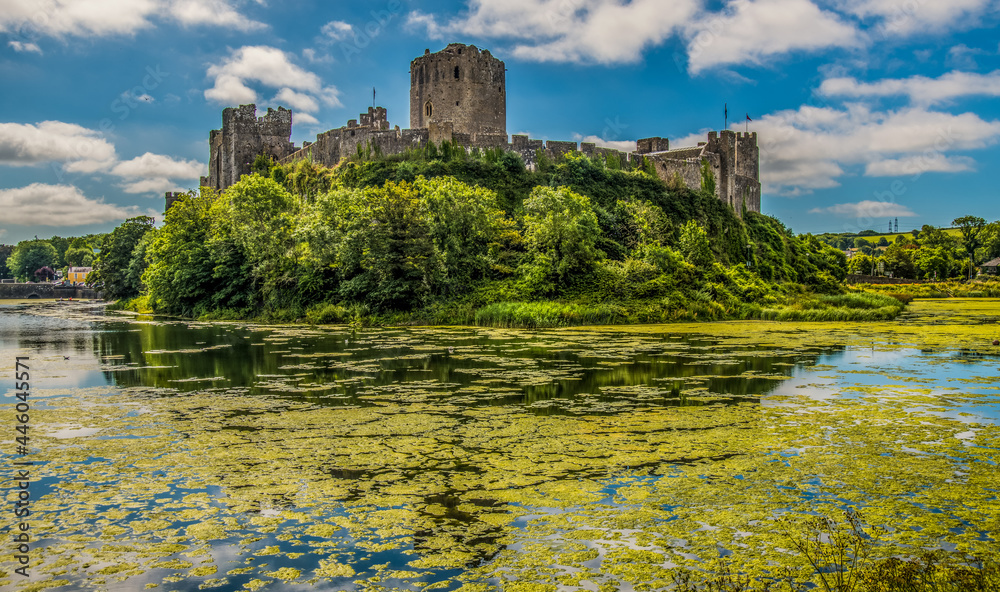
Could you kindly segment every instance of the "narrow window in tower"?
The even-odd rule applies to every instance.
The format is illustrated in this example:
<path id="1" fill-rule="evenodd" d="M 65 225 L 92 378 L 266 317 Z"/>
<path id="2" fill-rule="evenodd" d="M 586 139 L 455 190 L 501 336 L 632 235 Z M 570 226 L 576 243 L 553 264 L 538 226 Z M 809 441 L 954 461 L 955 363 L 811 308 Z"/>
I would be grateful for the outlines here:
<path id="1" fill-rule="evenodd" d="M 455 79 L 459 79 L 460 77 L 460 71 L 458 66 L 456 66 L 454 70 L 454 77 Z"/>
<path id="2" fill-rule="evenodd" d="M 432 108 L 432 103 L 428 101 L 425 105 L 425 116 L 427 117 L 431 117 L 433 109 Z"/>

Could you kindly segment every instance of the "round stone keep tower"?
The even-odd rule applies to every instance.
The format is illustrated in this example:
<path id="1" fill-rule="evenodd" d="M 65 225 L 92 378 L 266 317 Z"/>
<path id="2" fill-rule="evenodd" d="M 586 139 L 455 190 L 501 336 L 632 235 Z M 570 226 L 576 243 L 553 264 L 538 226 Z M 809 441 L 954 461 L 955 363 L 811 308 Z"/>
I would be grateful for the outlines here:
<path id="1" fill-rule="evenodd" d="M 440 125 L 450 123 L 455 134 L 499 134 L 506 135 L 506 101 L 505 64 L 486 50 L 480 50 L 474 46 L 454 43 L 433 55 L 428 48 L 423 55 L 411 61 L 410 128 L 430 128 L 432 123 Z"/>

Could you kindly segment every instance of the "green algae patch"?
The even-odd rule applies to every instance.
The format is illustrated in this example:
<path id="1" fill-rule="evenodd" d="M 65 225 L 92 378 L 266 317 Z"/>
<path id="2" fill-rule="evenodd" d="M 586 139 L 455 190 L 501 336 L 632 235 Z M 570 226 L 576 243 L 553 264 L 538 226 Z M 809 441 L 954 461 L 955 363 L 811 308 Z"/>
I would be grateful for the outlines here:
<path id="1" fill-rule="evenodd" d="M 145 368 L 156 384 L 44 392 L 48 404 L 37 416 L 37 474 L 53 483 L 52 492 L 33 502 L 38 534 L 57 542 L 39 550 L 40 571 L 87 590 L 168 568 L 172 582 L 205 589 L 301 586 L 329 579 L 340 587 L 355 579 L 371 589 L 539 589 L 660 589 L 680 570 L 714 570 L 718 558 L 763 581 L 793 570 L 802 581 L 815 577 L 789 540 L 809 536 L 809 517 L 858 508 L 868 524 L 885 528 L 876 550 L 879 558 L 942 545 L 971 554 L 996 554 L 1000 537 L 1000 507 L 994 483 L 1000 448 L 997 353 L 984 341 L 997 329 L 981 322 L 1000 310 L 998 303 L 979 299 L 974 304 L 916 301 L 902 321 L 889 325 L 806 323 L 729 323 L 536 331 L 409 329 L 371 331 L 349 344 L 337 329 L 299 334 L 293 329 L 273 330 L 266 343 L 297 352 L 315 368 L 287 367 L 273 352 L 231 385 L 207 388 L 165 369 Z M 152 343 L 144 349 L 180 359 L 227 355 L 238 346 L 189 352 L 187 346 Z M 66 438 L 60 429 L 83 425 L 94 432 Z M 219 367 L 199 369 L 198 376 L 224 376 Z"/>

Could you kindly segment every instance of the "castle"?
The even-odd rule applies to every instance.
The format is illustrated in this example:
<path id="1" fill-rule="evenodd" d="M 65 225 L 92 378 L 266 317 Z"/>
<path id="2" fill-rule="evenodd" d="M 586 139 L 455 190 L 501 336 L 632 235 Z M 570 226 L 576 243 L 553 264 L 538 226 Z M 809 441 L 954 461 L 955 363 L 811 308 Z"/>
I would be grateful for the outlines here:
<path id="1" fill-rule="evenodd" d="M 357 154 L 359 148 L 376 150 L 382 154 L 395 154 L 433 142 L 438 145 L 446 141 L 467 148 L 497 148 L 518 154 L 529 168 L 533 168 L 540 153 L 556 160 L 569 152 L 579 152 L 590 157 L 617 158 L 623 163 L 641 163 L 644 158 L 652 162 L 659 177 L 667 182 L 680 182 L 693 189 L 701 188 L 703 162 L 707 164 L 716 181 L 716 195 L 741 215 L 745 210 L 760 212 L 759 152 L 756 133 L 712 132 L 698 146 L 670 150 L 668 139 L 655 137 L 638 140 L 635 152 L 623 152 L 586 143 L 535 140 L 523 135 L 507 136 L 505 64 L 489 52 L 470 45 L 453 43 L 435 54 L 428 50 L 411 62 L 410 129 L 391 128 L 384 107 L 371 107 L 357 120 L 350 120 L 346 126 L 319 134 L 314 142 L 305 142 L 300 149 L 290 142 L 293 112 L 284 108 L 269 109 L 264 117 L 257 117 L 255 104 L 224 109 L 222 129 L 210 131 L 209 176 L 201 178 L 201 184 L 222 191 L 250 172 L 253 161 L 263 153 L 284 164 L 305 158 L 326 166 L 336 166 L 342 158 Z"/>

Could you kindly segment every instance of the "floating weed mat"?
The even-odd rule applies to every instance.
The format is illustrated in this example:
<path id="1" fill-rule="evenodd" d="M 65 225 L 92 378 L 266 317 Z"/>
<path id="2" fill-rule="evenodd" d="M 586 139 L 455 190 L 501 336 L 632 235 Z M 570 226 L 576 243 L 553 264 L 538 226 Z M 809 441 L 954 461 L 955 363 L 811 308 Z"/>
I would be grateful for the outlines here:
<path id="1" fill-rule="evenodd" d="M 38 392 L 47 402 L 32 415 L 35 474 L 33 513 L 35 589 L 288 590 L 653 590 L 673 587 L 680 574 L 706 574 L 729 569 L 762 582 L 784 579 L 817 583 L 815 572 L 794 544 L 816 534 L 810 520 L 856 507 L 868 524 L 883 528 L 872 558 L 917 557 L 921 549 L 940 548 L 986 557 L 997 555 L 1000 519 L 996 479 L 999 446 L 996 366 L 987 325 L 943 322 L 936 301 L 904 322 L 888 325 L 732 323 L 537 331 L 478 329 L 397 329 L 359 333 L 253 326 L 251 340 L 273 350 L 260 365 L 235 356 L 237 347 L 158 355 L 178 364 L 165 379 L 229 377 L 243 386 L 193 382 Z M 143 350 L 180 352 L 198 343 L 159 341 L 154 326 L 143 335 Z M 20 585 L 9 557 L 2 557 L 0 586 Z M 183 359 L 209 356 L 214 364 L 186 377 Z M 236 380 L 222 363 L 251 365 L 248 378 Z M 103 348 L 105 363 L 120 363 L 114 348 Z"/>

